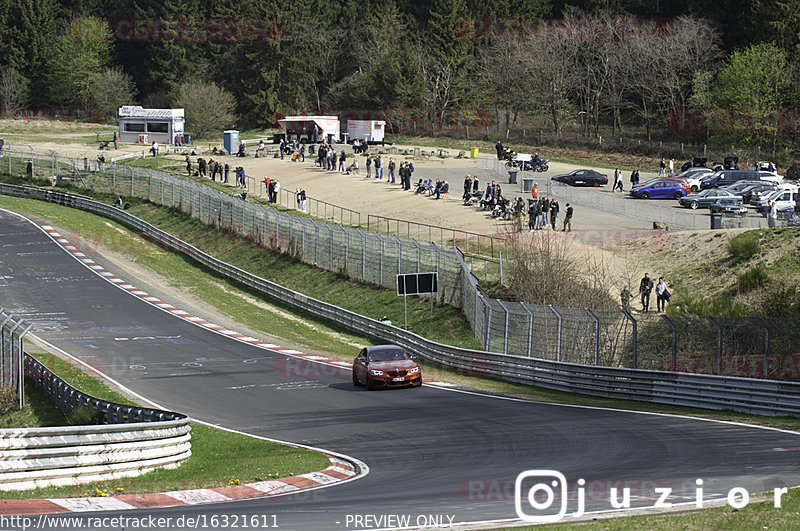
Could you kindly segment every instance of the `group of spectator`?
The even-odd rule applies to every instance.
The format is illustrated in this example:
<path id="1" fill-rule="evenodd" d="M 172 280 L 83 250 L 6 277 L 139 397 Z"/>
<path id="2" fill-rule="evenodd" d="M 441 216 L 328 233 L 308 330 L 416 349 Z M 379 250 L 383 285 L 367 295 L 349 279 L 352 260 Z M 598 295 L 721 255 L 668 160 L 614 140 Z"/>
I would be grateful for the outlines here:
<path id="1" fill-rule="evenodd" d="M 295 193 L 297 205 L 297 210 L 302 212 L 306 212 L 306 193 L 304 189 L 297 188 Z"/>
<path id="2" fill-rule="evenodd" d="M 276 179 L 272 179 L 269 177 L 265 177 L 263 181 L 266 190 L 268 195 L 268 201 L 271 203 L 278 203 L 278 194 L 280 190 L 280 182 Z"/>
<path id="3" fill-rule="evenodd" d="M 288 155 L 293 162 L 298 162 L 296 161 L 305 162 L 306 145 L 301 143 L 296 140 L 290 142 L 282 140 L 279 145 L 279 153 L 282 160 Z"/>
<path id="4" fill-rule="evenodd" d="M 432 178 L 424 180 L 420 179 L 415 190 L 415 194 L 427 194 L 427 197 L 436 196 L 437 201 L 443 195 L 449 194 L 449 183 L 445 180 L 437 180 L 434 182 Z M 403 188 L 407 190 L 411 188 Z"/>
<path id="5" fill-rule="evenodd" d="M 639 289 L 639 293 L 642 306 L 642 312 L 648 312 L 649 308 L 651 292 L 655 289 L 657 301 L 657 311 L 660 313 L 666 312 L 667 306 L 671 299 L 671 294 L 663 277 L 659 277 L 658 282 L 654 284 L 648 273 L 645 273 L 640 282 Z M 621 293 L 621 299 L 623 310 L 630 312 L 630 301 L 633 297 L 626 286 Z"/>
<path id="6" fill-rule="evenodd" d="M 336 171 L 338 170 L 343 173 L 347 173 L 348 168 L 346 166 L 347 157 L 344 149 L 337 155 L 335 148 L 325 143 L 322 143 L 317 151 L 317 158 L 315 159 L 314 166 L 318 166 L 325 169 L 327 171 Z"/>
<path id="7" fill-rule="evenodd" d="M 354 154 L 366 153 L 368 149 L 368 143 L 364 140 L 358 139 L 354 139 L 352 145 Z"/>

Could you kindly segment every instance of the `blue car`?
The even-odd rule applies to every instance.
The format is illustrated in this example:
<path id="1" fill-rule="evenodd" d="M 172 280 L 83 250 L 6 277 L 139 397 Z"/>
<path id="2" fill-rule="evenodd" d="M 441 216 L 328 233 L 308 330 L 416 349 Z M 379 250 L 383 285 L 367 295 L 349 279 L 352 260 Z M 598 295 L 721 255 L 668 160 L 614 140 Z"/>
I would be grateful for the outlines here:
<path id="1" fill-rule="evenodd" d="M 648 199 L 652 198 L 659 199 L 680 199 L 688 194 L 687 187 L 685 181 L 665 179 L 660 180 L 658 179 L 634 187 L 629 194 L 635 198 Z"/>

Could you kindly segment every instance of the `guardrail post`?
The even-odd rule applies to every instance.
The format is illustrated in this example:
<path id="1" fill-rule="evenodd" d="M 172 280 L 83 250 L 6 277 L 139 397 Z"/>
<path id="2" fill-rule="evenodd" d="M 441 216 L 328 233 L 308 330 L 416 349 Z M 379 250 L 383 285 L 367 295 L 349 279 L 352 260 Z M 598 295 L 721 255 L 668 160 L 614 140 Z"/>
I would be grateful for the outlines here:
<path id="1" fill-rule="evenodd" d="M 721 376 L 722 372 L 723 346 L 723 329 L 715 319 L 712 316 L 708 315 L 706 317 L 717 330 L 717 363 L 716 374 Z"/>
<path id="2" fill-rule="evenodd" d="M 508 355 L 508 343 L 509 321 L 509 311 L 508 307 L 504 304 L 502 300 L 498 299 L 498 301 L 505 313 L 504 330 L 504 348 L 503 353 Z"/>
<path id="3" fill-rule="evenodd" d="M 527 304 L 523 302 L 521 305 L 526 311 L 529 315 L 528 339 L 527 342 L 527 357 L 531 357 L 532 352 L 532 348 L 534 327 L 534 313 L 529 309 Z"/>
<path id="4" fill-rule="evenodd" d="M 761 317 L 757 316 L 753 316 L 754 320 L 764 329 L 765 333 L 765 347 L 764 370 L 764 378 L 769 378 L 770 354 L 770 330 L 768 325 Z"/>
<path id="5" fill-rule="evenodd" d="M 557 343 L 557 361 L 561 362 L 561 354 L 562 332 L 562 315 L 558 312 L 554 306 L 549 304 L 548 306 L 553 313 L 557 316 L 558 320 Z"/>
<path id="6" fill-rule="evenodd" d="M 638 324 L 630 312 L 622 309 L 623 314 L 629 319 L 632 324 L 632 364 L 634 369 L 638 368 L 638 339 L 637 335 L 638 329 Z"/>
<path id="7" fill-rule="evenodd" d="M 671 328 L 672 332 L 671 346 L 672 364 L 672 371 L 677 373 L 677 327 L 673 321 L 666 315 L 662 314 L 661 317 L 668 323 Z"/>
<path id="8" fill-rule="evenodd" d="M 600 321 L 597 315 L 589 308 L 585 308 L 588 314 L 594 319 L 595 323 L 595 341 L 594 364 L 595 366 L 599 365 L 600 338 Z"/>

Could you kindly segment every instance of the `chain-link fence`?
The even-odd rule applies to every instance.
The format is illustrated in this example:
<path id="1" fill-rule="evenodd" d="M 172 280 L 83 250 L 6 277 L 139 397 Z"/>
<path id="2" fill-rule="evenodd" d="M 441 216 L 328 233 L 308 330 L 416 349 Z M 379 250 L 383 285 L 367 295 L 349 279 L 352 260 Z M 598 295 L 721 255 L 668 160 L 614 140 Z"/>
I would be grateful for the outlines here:
<path id="1" fill-rule="evenodd" d="M 23 347 L 22 340 L 29 330 L 31 325 L 10 313 L 6 312 L 4 308 L 0 308 L 0 387 L 9 387 L 17 389 L 19 393 L 19 403 L 21 408 L 23 402 Z"/>
<path id="2" fill-rule="evenodd" d="M 6 149 L 7 163 L 0 159 L 0 167 L 14 174 L 67 179 L 92 189 L 145 198 L 155 203 L 176 208 L 216 228 L 245 236 L 268 250 L 283 252 L 303 262 L 394 290 L 397 274 L 439 271 L 438 301 L 461 307 L 485 350 L 533 358 L 602 366 L 688 371 L 700 373 L 790 379 L 800 378 L 800 319 L 720 318 L 666 318 L 659 315 L 533 305 L 489 298 L 481 289 L 461 251 L 424 241 L 312 220 L 305 217 L 255 205 L 157 171 L 112 164 L 103 168 L 56 156 Z"/>

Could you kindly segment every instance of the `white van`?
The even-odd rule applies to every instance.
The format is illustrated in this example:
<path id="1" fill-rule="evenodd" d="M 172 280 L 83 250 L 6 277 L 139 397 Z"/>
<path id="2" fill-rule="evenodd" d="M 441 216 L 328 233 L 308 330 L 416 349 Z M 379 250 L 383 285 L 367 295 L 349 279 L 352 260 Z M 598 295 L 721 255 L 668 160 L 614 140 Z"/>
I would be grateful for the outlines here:
<path id="1" fill-rule="evenodd" d="M 798 199 L 798 186 L 794 185 L 789 187 L 777 190 L 765 198 L 759 201 L 757 205 L 757 212 L 769 212 L 769 203 L 775 201 L 777 210 L 780 211 L 789 210 L 793 210 Z"/>

